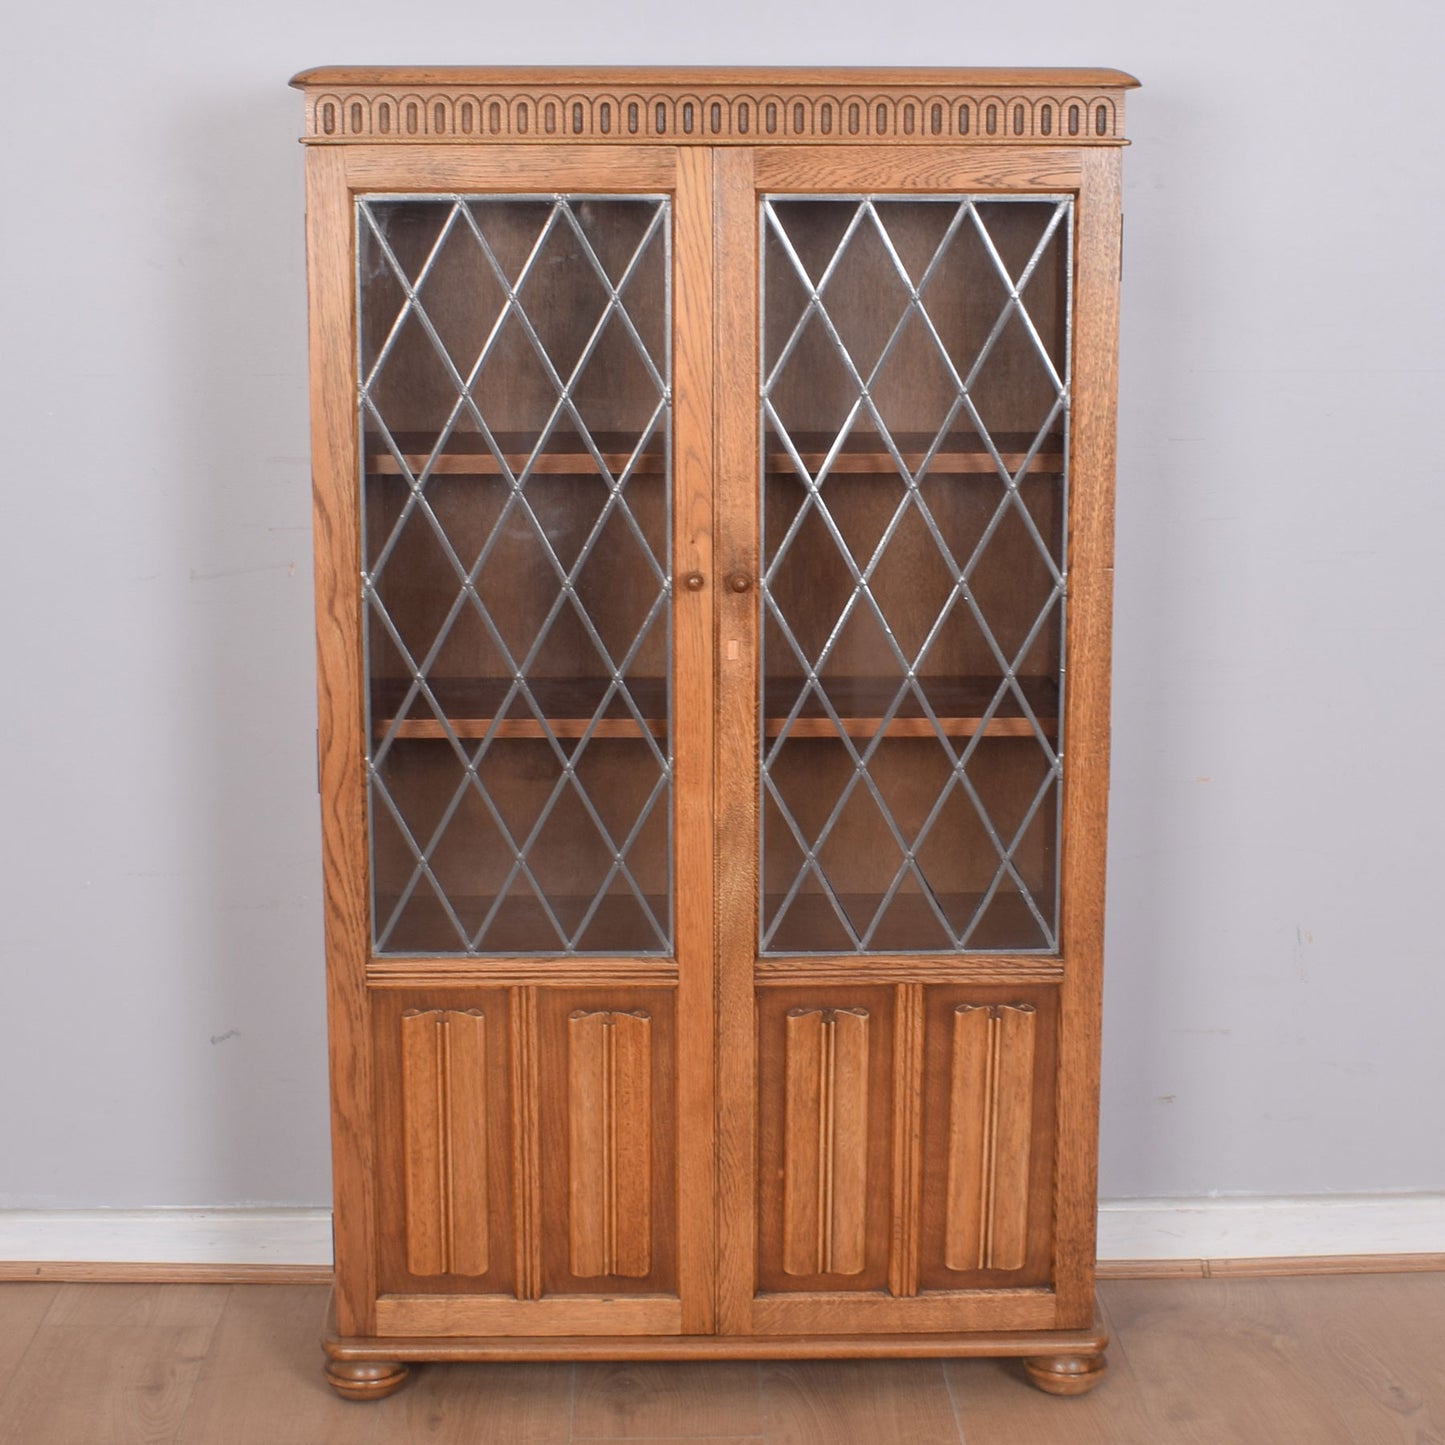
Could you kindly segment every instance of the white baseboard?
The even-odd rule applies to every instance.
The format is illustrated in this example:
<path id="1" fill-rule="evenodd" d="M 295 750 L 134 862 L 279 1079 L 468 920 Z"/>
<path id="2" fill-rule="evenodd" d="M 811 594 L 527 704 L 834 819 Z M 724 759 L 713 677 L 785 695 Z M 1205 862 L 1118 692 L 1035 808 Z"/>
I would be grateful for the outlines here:
<path id="1" fill-rule="evenodd" d="M 332 1262 L 331 1213 L 329 1209 L 232 1208 L 202 1209 L 160 1207 L 136 1210 L 104 1209 L 37 1211 L 0 1211 L 0 1261 L 202 1264 L 213 1265 L 330 1266 Z"/>
<path id="2" fill-rule="evenodd" d="M 1101 1260 L 1152 1260 L 1311 1257 L 1340 1255 L 1445 1254 L 1445 1193 L 1182 1199 L 1145 1199 L 1100 1201 L 1098 1255 Z"/>
<path id="3" fill-rule="evenodd" d="M 1445 1194 L 1372 1195 L 1113 1200 L 1100 1203 L 1098 1254 L 1102 1260 L 1158 1260 L 1445 1253 Z M 138 1210 L 0 1211 L 0 1261 L 23 1261 L 301 1266 L 331 1265 L 331 1225 L 329 1209 L 155 1208 Z"/>

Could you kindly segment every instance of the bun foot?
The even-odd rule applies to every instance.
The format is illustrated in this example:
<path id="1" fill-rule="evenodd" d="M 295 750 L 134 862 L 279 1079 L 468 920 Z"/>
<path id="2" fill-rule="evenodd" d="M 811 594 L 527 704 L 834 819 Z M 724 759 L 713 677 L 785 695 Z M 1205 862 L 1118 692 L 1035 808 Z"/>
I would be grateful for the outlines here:
<path id="1" fill-rule="evenodd" d="M 394 1393 L 407 1378 L 408 1368 L 403 1363 L 387 1361 L 355 1361 L 328 1359 L 325 1370 L 327 1381 L 340 1396 L 349 1400 L 364 1401 L 379 1399 Z"/>
<path id="2" fill-rule="evenodd" d="M 1086 1394 L 1097 1385 L 1106 1371 L 1107 1365 L 1103 1352 L 1087 1354 L 1024 1358 L 1023 1363 L 1030 1380 L 1040 1389 L 1048 1393 L 1061 1396 L 1074 1396 Z"/>

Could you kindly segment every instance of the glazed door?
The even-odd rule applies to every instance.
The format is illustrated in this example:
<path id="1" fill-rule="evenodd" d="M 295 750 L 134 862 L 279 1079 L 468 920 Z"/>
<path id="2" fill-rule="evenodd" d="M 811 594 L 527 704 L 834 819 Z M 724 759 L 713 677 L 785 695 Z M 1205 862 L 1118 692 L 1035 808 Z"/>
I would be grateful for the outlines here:
<path id="1" fill-rule="evenodd" d="M 767 150 L 718 160 L 726 253 L 720 261 L 719 366 L 739 381 L 720 423 L 719 551 L 729 579 L 719 607 L 720 715 L 732 722 L 720 742 L 719 839 L 723 859 L 743 852 L 757 861 L 752 880 L 722 898 L 724 1159 L 723 1317 L 727 1328 L 748 1334 L 1047 1328 L 1060 1322 L 1055 1260 L 1075 1222 L 1056 1218 L 1059 1056 L 1067 1006 L 1063 870 L 1066 615 L 1078 163 L 1053 158 L 1057 174 L 1004 160 L 983 176 L 965 152 L 793 155 Z"/>
<path id="2" fill-rule="evenodd" d="M 350 607 L 356 631 L 324 666 L 323 685 L 354 692 L 363 745 L 329 780 L 363 826 L 346 839 L 355 894 L 338 900 L 330 943 L 333 987 L 357 1013 L 356 1056 L 339 1057 L 338 1191 L 351 1190 L 337 1256 L 348 1329 L 407 1335 L 675 1333 L 711 1325 L 711 846 L 701 799 L 710 795 L 709 416 L 676 398 L 709 396 L 709 158 L 664 150 L 506 151 L 434 157 L 420 170 L 359 147 L 317 160 L 334 171 L 326 197 L 351 228 L 356 294 L 340 324 L 354 386 L 327 500 L 357 539 L 356 570 L 322 578 Z"/>

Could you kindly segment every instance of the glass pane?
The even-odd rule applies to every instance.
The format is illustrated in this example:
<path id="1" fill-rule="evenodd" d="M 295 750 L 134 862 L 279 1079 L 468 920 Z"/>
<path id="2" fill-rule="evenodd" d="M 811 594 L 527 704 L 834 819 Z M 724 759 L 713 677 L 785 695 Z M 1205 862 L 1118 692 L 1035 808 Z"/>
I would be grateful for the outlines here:
<path id="1" fill-rule="evenodd" d="M 670 657 L 670 219 L 666 197 L 371 197 L 358 200 L 358 315 L 373 942 L 378 954 L 669 954 L 672 935 Z"/>
<path id="2" fill-rule="evenodd" d="M 773 197 L 763 200 L 762 529 L 762 953 L 1049 951 L 1056 948 L 1071 232 L 1068 197 Z"/>

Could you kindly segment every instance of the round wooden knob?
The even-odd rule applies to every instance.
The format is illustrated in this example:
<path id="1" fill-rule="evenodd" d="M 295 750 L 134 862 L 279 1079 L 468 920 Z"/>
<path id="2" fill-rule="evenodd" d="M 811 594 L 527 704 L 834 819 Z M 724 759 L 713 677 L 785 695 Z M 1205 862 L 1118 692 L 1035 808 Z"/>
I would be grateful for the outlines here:
<path id="1" fill-rule="evenodd" d="M 740 594 L 745 593 L 749 590 L 752 584 L 752 579 L 745 573 L 736 572 L 729 575 L 727 585 L 732 592 Z"/>
<path id="2" fill-rule="evenodd" d="M 684 585 L 688 591 L 698 591 L 703 588 L 705 579 L 701 573 L 696 571 L 686 574 L 684 580 Z"/>

